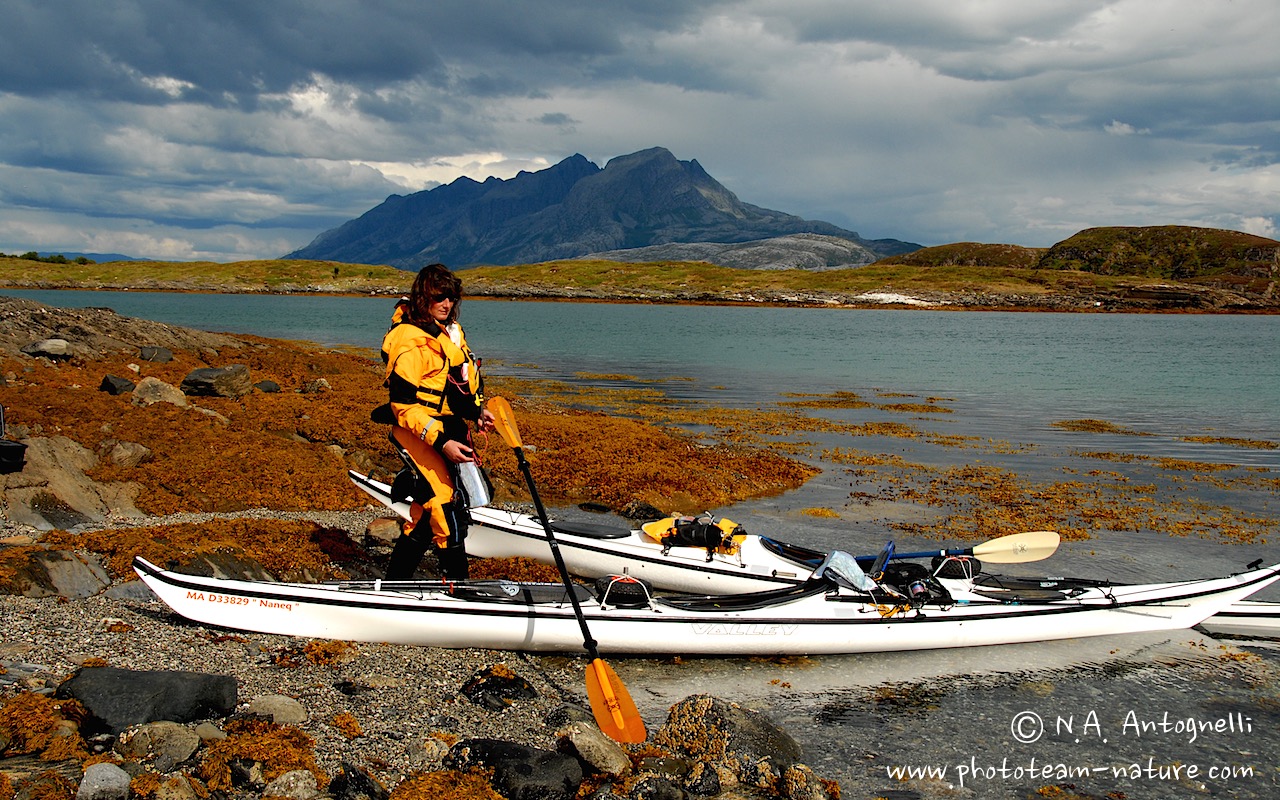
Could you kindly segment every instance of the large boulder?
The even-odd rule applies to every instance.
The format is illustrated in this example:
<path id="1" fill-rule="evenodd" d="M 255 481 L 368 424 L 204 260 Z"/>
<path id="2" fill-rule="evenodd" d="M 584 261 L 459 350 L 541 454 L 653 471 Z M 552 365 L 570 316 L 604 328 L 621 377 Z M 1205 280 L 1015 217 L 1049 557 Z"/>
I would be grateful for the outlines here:
<path id="1" fill-rule="evenodd" d="M 136 484 L 98 483 L 86 477 L 85 472 L 97 466 L 99 460 L 96 454 L 67 437 L 27 438 L 26 463 L 23 471 L 0 476 L 0 482 L 10 521 L 43 530 L 56 528 L 69 529 L 81 523 L 101 521 L 111 515 L 138 517 L 144 516 L 132 503 L 137 490 Z"/>
<path id="2" fill-rule="evenodd" d="M 179 671 L 139 671 L 110 667 L 83 667 L 57 688 L 57 697 L 77 699 L 92 715 L 85 725 L 117 734 L 132 726 L 162 720 L 186 723 L 214 717 L 225 717 L 234 711 L 237 700 L 237 683 L 233 676 Z"/>
<path id="3" fill-rule="evenodd" d="M 249 367 L 242 364 L 233 364 L 225 367 L 212 367 L 195 369 L 184 378 L 180 387 L 186 395 L 215 396 L 234 398 L 250 393 L 253 388 Z"/>
<path id="4" fill-rule="evenodd" d="M 581 764 L 578 759 L 566 754 L 531 747 L 503 740 L 477 738 L 464 740 L 454 745 L 444 760 L 445 767 L 465 771 L 474 767 L 493 770 L 492 785 L 502 796 L 511 800 L 569 800 L 575 796 L 584 777 Z"/>
<path id="5" fill-rule="evenodd" d="M 111 584 L 111 578 L 99 563 L 92 557 L 77 552 L 56 550 L 52 551 L 34 551 L 28 554 L 25 563 L 14 563 L 1 585 L 7 593 L 35 598 L 58 596 L 75 599 L 96 595 Z"/>
<path id="6" fill-rule="evenodd" d="M 148 376 L 139 381 L 133 392 L 131 401 L 134 406 L 145 407 L 160 402 L 166 402 L 179 407 L 186 407 L 190 404 L 181 390 L 152 376 Z"/>
<path id="7" fill-rule="evenodd" d="M 722 766 L 734 773 L 741 784 L 761 788 L 778 784 L 788 772 L 800 762 L 802 751 L 798 743 L 764 714 L 708 695 L 694 695 L 672 706 L 666 722 L 653 738 L 654 743 L 692 761 L 703 761 Z"/>

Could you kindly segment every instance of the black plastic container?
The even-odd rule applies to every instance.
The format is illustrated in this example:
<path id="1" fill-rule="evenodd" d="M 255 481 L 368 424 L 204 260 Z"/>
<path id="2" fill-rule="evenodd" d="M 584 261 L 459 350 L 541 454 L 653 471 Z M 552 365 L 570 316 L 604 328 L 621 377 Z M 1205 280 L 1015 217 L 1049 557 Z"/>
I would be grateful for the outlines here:
<path id="1" fill-rule="evenodd" d="M 12 473 L 21 471 L 25 465 L 25 452 L 27 448 L 26 444 L 4 438 L 5 433 L 4 410 L 0 405 L 0 474 Z"/>

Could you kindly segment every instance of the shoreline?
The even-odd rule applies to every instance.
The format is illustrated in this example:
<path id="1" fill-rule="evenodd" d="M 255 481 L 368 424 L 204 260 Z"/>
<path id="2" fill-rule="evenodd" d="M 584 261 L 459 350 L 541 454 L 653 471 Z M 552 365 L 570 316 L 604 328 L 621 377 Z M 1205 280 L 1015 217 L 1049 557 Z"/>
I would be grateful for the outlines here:
<path id="1" fill-rule="evenodd" d="M 701 291 L 692 296 L 680 296 L 668 291 L 604 293 L 592 290 L 518 288 L 509 290 L 482 289 L 466 293 L 467 300 L 489 300 L 617 304 L 861 310 L 896 310 L 980 312 L 1106 314 L 1110 313 L 1267 316 L 1280 315 L 1280 301 L 1254 305 L 1226 305 L 1240 300 L 1239 296 L 1204 287 L 1191 288 L 1163 283 L 1144 283 L 1121 287 L 1120 293 L 1090 292 L 1077 296 L 1060 294 L 1022 295 L 983 291 L 952 292 L 924 291 L 914 293 L 891 291 L 863 293 L 859 295 L 783 292 L 773 297 L 713 295 Z M 0 291 L 90 291 L 138 293 L 278 295 L 350 297 L 392 297 L 404 294 L 404 288 L 374 285 L 358 289 L 332 290 L 314 286 L 290 288 L 193 286 L 179 281 L 169 285 L 64 285 L 54 282 L 16 284 L 0 279 Z M 466 271 L 461 272 L 466 291 Z"/>

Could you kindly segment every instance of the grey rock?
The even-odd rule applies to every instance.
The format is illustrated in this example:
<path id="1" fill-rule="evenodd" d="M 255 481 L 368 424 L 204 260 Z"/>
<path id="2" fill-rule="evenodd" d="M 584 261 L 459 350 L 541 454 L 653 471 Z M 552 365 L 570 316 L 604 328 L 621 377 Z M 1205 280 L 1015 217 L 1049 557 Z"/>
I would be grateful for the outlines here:
<path id="1" fill-rule="evenodd" d="M 129 795 L 130 776 L 118 766 L 107 762 L 100 762 L 87 767 L 76 792 L 76 800 L 125 800 Z"/>
<path id="2" fill-rule="evenodd" d="M 186 774 L 177 774 L 172 776 L 158 787 L 154 796 L 153 800 L 199 800 L 199 796 Z"/>
<path id="3" fill-rule="evenodd" d="M 697 762 L 684 778 L 683 783 L 684 789 L 691 794 L 703 796 L 713 796 L 721 793 L 723 786 L 718 773 L 714 766 L 704 761 Z"/>
<path id="4" fill-rule="evenodd" d="M 255 698 L 250 702 L 247 711 L 251 713 L 269 717 L 277 724 L 288 724 L 297 725 L 307 722 L 308 715 L 304 707 L 295 699 L 281 695 L 263 695 Z"/>
<path id="5" fill-rule="evenodd" d="M 173 359 L 173 352 L 167 348 L 155 346 L 144 346 L 140 348 L 140 358 L 145 361 L 157 363 L 167 363 Z"/>
<path id="6" fill-rule="evenodd" d="M 631 771 L 631 761 L 627 753 L 619 744 L 608 737 L 595 724 L 583 723 L 575 723 L 564 730 L 564 736 L 581 759 L 600 773 L 613 776 L 621 776 Z"/>
<path id="7" fill-rule="evenodd" d="M 253 384 L 253 387 L 264 393 L 276 393 L 280 392 L 281 388 L 275 381 L 267 380 L 262 380 Z"/>
<path id="8" fill-rule="evenodd" d="M 229 418 L 211 409 L 204 408 L 193 405 L 190 407 L 195 411 L 211 418 L 225 426 L 230 424 Z"/>
<path id="9" fill-rule="evenodd" d="M 295 770 L 285 773 L 270 782 L 263 791 L 263 797 L 276 797 L 295 798 L 295 800 L 309 800 L 319 794 L 318 782 L 315 775 L 308 770 Z"/>
<path id="10" fill-rule="evenodd" d="M 101 521 L 111 514 L 133 517 L 144 516 L 133 503 L 137 484 L 115 483 L 98 483 L 86 477 L 85 472 L 97 466 L 100 460 L 96 454 L 67 437 L 42 437 L 26 439 L 26 464 L 22 472 L 7 475 L 4 480 L 4 499 L 8 505 L 7 514 L 10 521 L 42 530 L 57 528 L 69 530 L 82 523 Z"/>
<path id="11" fill-rule="evenodd" d="M 123 583 L 115 584 L 109 587 L 102 593 L 104 597 L 117 600 L 151 601 L 157 599 L 155 594 L 140 580 L 130 580 Z"/>
<path id="12" fill-rule="evenodd" d="M 98 728 L 118 734 L 133 725 L 162 720 L 188 722 L 214 717 L 224 717 L 234 710 L 237 697 L 237 683 L 233 676 L 177 671 L 138 671 L 109 667 L 83 667 L 57 688 L 58 697 L 72 697 L 80 701 L 93 717 L 86 725 L 91 730 Z"/>
<path id="13" fill-rule="evenodd" d="M 74 599 L 89 597 L 98 594 L 111 584 L 110 577 L 103 568 L 92 556 L 73 551 L 56 550 L 30 553 L 25 563 L 13 564 L 14 575 L 9 582 L 15 594 L 34 598 L 59 596 Z"/>
<path id="14" fill-rule="evenodd" d="M 151 460 L 153 456 L 152 451 L 144 445 L 134 442 L 115 442 L 106 454 L 106 460 L 117 466 L 124 468 L 132 468 Z"/>
<path id="15" fill-rule="evenodd" d="M 187 395 L 200 396 L 239 397 L 250 392 L 252 388 L 249 368 L 242 364 L 234 364 L 224 367 L 201 368 L 191 371 L 183 380 L 180 388 Z"/>
<path id="16" fill-rule="evenodd" d="M 195 754 L 201 743 L 201 737 L 192 729 L 172 721 L 163 720 L 131 727 L 120 735 L 115 746 L 116 752 L 127 759 L 138 761 L 152 761 L 156 772 L 168 773 Z"/>
<path id="17" fill-rule="evenodd" d="M 208 552 L 195 555 L 192 560 L 183 566 L 182 571 L 188 574 L 221 579 L 275 581 L 276 577 L 271 574 L 257 561 L 246 556 L 223 552 Z"/>
<path id="18" fill-rule="evenodd" d="M 589 723 L 594 725 L 595 721 L 593 713 L 590 709 L 574 703 L 563 703 L 547 714 L 545 721 L 548 726 L 558 729 L 577 722 Z"/>
<path id="19" fill-rule="evenodd" d="M 72 351 L 70 344 L 67 340 L 60 338 L 50 338 L 33 342 L 21 348 L 21 352 L 30 356 L 47 358 L 55 360 L 63 360 L 71 357 Z"/>
<path id="20" fill-rule="evenodd" d="M 184 408 L 190 405 L 185 395 L 179 389 L 156 378 L 148 376 L 139 381 L 133 392 L 132 399 L 133 405 L 143 407 L 149 406 L 163 401 Z"/>
<path id="21" fill-rule="evenodd" d="M 200 739 L 204 742 L 209 742 L 222 740 L 227 738 L 227 734 L 218 726 L 211 722 L 206 721 L 197 724 L 193 730 Z"/>
<path id="22" fill-rule="evenodd" d="M 395 519 L 385 518 L 377 518 L 369 522 L 365 531 L 365 541 L 369 544 L 389 546 L 394 544 L 402 534 L 399 522 Z"/>
<path id="23" fill-rule="evenodd" d="M 300 391 L 304 394 L 317 394 L 332 390 L 329 382 L 324 378 L 320 378 L 307 382 Z"/>
<path id="24" fill-rule="evenodd" d="M 686 794 L 679 786 L 666 778 L 658 776 L 646 776 L 637 781 L 631 793 L 631 797 L 641 800 L 685 800 Z"/>

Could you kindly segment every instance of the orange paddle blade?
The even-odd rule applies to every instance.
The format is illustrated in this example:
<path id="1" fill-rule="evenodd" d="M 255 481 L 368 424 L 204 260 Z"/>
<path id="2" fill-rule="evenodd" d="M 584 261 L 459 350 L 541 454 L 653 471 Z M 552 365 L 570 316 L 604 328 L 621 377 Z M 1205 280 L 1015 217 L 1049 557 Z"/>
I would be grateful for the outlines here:
<path id="1" fill-rule="evenodd" d="M 514 449 L 522 446 L 521 438 L 516 425 L 513 411 L 508 401 L 504 397 L 492 397 L 486 403 L 486 407 L 495 415 L 495 426 L 506 443 Z"/>
<path id="2" fill-rule="evenodd" d="M 618 742 L 629 743 L 638 743 L 646 741 L 647 734 L 644 724 L 627 690 L 613 669 L 601 659 L 596 658 L 588 666 L 586 672 L 586 685 L 591 707 L 597 723 L 604 733 Z"/>

